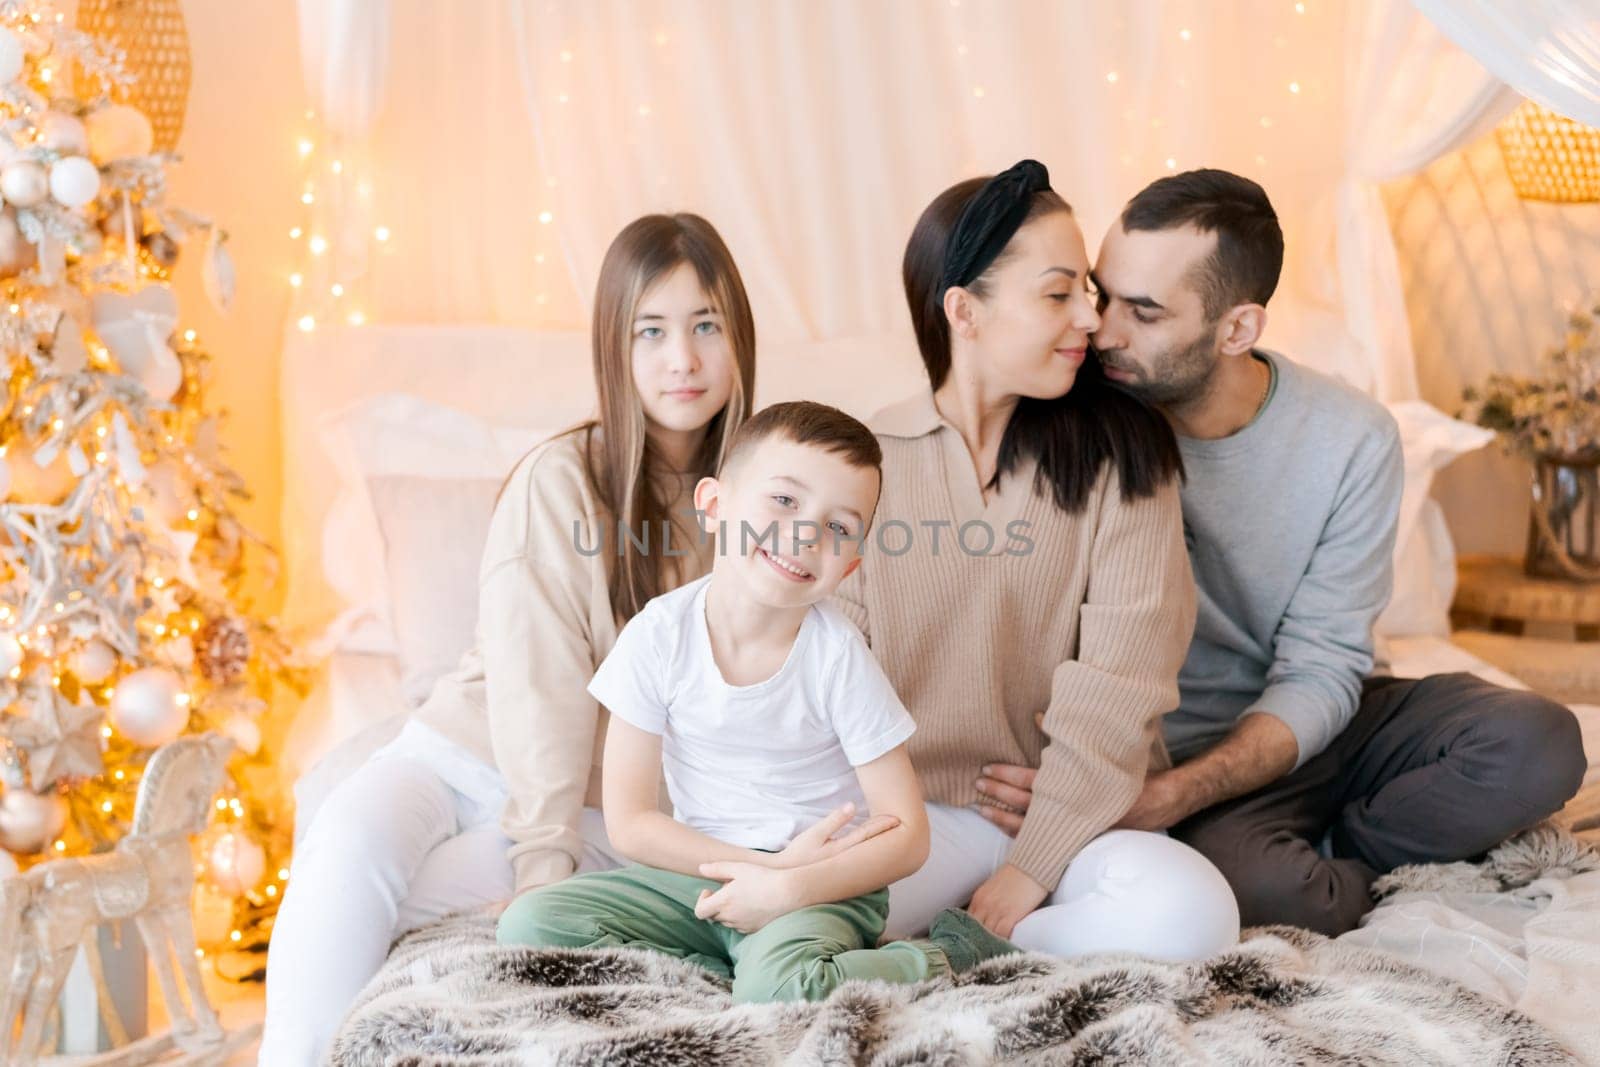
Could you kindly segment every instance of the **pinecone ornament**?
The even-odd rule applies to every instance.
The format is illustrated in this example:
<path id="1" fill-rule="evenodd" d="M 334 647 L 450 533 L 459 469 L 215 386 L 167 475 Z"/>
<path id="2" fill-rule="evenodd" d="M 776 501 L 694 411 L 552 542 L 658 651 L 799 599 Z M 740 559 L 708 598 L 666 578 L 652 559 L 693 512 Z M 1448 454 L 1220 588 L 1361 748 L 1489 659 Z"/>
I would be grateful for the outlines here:
<path id="1" fill-rule="evenodd" d="M 204 677 L 214 684 L 228 684 L 242 679 L 251 653 L 250 636 L 244 624 L 238 619 L 225 616 L 212 619 L 197 633 L 195 641 L 197 662 Z"/>

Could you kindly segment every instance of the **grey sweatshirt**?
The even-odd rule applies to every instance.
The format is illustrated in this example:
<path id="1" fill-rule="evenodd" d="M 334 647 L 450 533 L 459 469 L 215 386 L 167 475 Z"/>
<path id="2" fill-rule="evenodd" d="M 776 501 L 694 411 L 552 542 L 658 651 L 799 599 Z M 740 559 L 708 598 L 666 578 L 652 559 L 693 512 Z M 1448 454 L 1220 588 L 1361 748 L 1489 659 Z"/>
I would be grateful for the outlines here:
<path id="1" fill-rule="evenodd" d="M 1323 750 L 1354 716 L 1362 682 L 1374 664 L 1372 624 L 1389 599 L 1393 580 L 1392 557 L 1404 475 L 1397 425 L 1382 405 L 1349 387 L 1273 353 L 1257 350 L 1272 366 L 1275 379 L 1265 406 L 1252 423 L 1226 439 L 1208 440 L 1179 437 L 1188 477 L 1182 492 L 1185 537 L 1200 599 L 1196 631 L 1180 676 L 1181 706 L 1163 719 L 1164 738 L 1175 762 L 1191 758 L 1221 740 L 1244 714 L 1267 711 L 1288 724 L 1299 744 L 1297 767 Z"/>

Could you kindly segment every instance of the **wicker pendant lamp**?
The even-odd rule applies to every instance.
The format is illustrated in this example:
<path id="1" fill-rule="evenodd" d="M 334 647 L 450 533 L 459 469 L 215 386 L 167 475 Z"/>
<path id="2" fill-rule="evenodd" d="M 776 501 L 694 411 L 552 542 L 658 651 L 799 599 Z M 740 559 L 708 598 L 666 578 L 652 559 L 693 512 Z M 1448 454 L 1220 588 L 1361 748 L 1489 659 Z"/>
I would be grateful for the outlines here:
<path id="1" fill-rule="evenodd" d="M 174 151 L 181 133 L 191 78 L 191 62 L 188 38 L 180 0 L 81 0 L 76 21 L 81 30 L 113 44 L 126 53 L 125 68 L 136 78 L 124 101 L 142 110 L 152 123 L 156 150 Z"/>
<path id="2" fill-rule="evenodd" d="M 1515 190 L 1524 199 L 1569 203 L 1600 201 L 1600 129 L 1574 121 L 1529 100 L 1520 105 L 1495 131 Z"/>

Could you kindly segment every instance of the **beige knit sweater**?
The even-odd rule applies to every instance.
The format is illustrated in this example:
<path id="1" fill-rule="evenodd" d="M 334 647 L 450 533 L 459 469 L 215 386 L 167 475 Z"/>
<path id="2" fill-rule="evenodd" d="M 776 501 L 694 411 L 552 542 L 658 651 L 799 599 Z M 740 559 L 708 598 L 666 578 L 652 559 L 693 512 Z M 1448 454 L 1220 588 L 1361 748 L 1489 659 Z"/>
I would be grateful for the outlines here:
<path id="1" fill-rule="evenodd" d="M 517 891 L 563 879 L 574 871 L 583 850 L 578 822 L 584 805 L 599 806 L 605 712 L 585 690 L 595 670 L 616 641 L 619 626 L 611 611 L 604 554 L 590 554 L 603 540 L 606 552 L 616 552 L 616 527 L 588 486 L 581 451 L 582 434 L 567 434 L 539 446 L 514 469 L 495 508 L 480 569 L 480 599 L 476 644 L 453 673 L 440 680 L 416 717 L 501 771 L 510 792 L 501 823 L 512 843 L 509 852 Z M 695 477 L 676 476 L 671 509 L 691 536 L 672 535 L 671 551 L 688 553 L 673 564 L 681 568 L 680 584 L 709 571 L 715 539 L 693 537 L 693 517 L 687 515 Z M 650 552 L 660 552 L 661 529 L 651 527 Z"/>
<path id="2" fill-rule="evenodd" d="M 1007 860 L 1049 890 L 1056 887 L 1073 855 L 1122 816 L 1137 796 L 1148 767 L 1168 765 L 1156 725 L 1179 702 L 1176 681 L 1195 623 L 1196 598 L 1183 538 L 1178 485 L 1133 503 L 1122 500 L 1115 471 L 1108 467 L 1079 516 L 1062 513 L 1049 494 L 1034 494 L 1032 461 L 1008 476 L 985 503 L 969 452 L 958 431 L 941 417 L 929 391 L 882 411 L 870 421 L 884 451 L 884 486 L 861 567 L 839 588 L 838 603 L 863 631 L 918 726 L 909 747 L 930 801 L 958 806 L 978 802 L 975 782 L 986 762 L 1038 766 L 1032 805 Z M 995 533 L 987 555 L 983 525 Z M 1045 711 L 1043 733 L 1034 722 Z"/>

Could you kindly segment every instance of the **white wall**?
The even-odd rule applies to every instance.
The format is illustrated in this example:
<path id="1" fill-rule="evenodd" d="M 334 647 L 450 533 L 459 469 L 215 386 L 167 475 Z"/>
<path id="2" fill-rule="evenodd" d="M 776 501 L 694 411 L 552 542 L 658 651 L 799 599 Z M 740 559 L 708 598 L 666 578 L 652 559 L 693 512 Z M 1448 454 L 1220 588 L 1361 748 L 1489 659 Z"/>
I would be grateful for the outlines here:
<path id="1" fill-rule="evenodd" d="M 193 79 L 178 151 L 186 158 L 170 171 L 169 201 L 216 219 L 230 233 L 229 247 L 238 271 L 238 296 L 230 314 L 223 316 L 205 298 L 200 281 L 201 248 L 192 246 L 174 272 L 184 327 L 196 329 L 215 357 L 211 401 L 230 412 L 223 439 L 230 458 L 256 495 L 242 509 L 242 518 L 259 533 L 278 544 L 281 473 L 277 403 L 281 331 L 288 300 L 287 276 L 291 269 L 287 232 L 298 210 L 295 138 L 305 106 L 299 67 L 294 0 L 186 0 L 183 7 L 191 44 Z"/>

